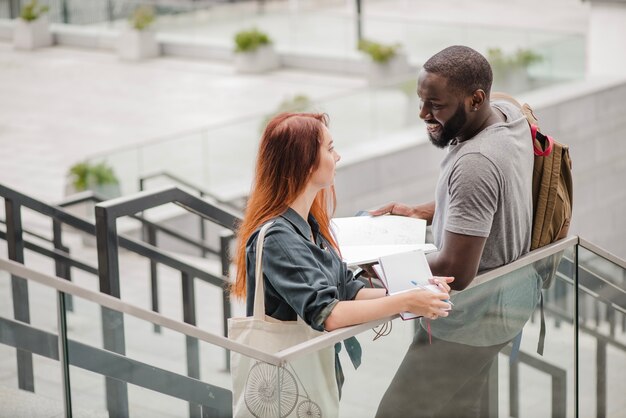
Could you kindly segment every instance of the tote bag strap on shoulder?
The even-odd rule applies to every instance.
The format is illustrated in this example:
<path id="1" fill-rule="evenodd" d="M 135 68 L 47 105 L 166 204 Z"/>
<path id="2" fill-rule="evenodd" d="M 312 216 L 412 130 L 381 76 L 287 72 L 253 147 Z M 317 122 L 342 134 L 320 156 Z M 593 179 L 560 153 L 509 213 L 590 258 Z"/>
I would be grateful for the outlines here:
<path id="1" fill-rule="evenodd" d="M 255 287 L 253 313 L 253 317 L 256 319 L 265 320 L 265 301 L 264 284 L 262 262 L 262 257 L 264 241 L 266 233 L 269 228 L 275 221 L 271 221 L 264 224 L 261 228 L 257 238 L 256 247 L 255 279 L 256 280 Z"/>

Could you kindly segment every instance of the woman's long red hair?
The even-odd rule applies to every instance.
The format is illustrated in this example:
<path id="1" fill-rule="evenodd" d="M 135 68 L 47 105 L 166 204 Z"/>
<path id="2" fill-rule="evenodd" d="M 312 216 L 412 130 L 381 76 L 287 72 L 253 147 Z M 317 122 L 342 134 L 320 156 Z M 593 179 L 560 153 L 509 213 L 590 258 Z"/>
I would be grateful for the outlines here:
<path id="1" fill-rule="evenodd" d="M 305 113 L 281 113 L 273 118 L 268 124 L 262 136 L 257 158 L 255 176 L 243 219 L 238 229 L 237 251 L 234 259 L 237 269 L 236 279 L 231 288 L 231 293 L 236 297 L 243 298 L 246 294 L 246 244 L 253 232 L 263 224 L 285 212 L 293 201 L 303 192 L 313 172 L 319 164 L 320 149 L 323 142 L 324 126 L 328 126 L 328 118 L 326 114 Z M 330 231 L 330 221 L 336 202 L 334 187 L 332 186 L 319 192 L 312 205 L 310 212 L 319 223 L 321 233 L 336 250 L 337 245 Z"/>

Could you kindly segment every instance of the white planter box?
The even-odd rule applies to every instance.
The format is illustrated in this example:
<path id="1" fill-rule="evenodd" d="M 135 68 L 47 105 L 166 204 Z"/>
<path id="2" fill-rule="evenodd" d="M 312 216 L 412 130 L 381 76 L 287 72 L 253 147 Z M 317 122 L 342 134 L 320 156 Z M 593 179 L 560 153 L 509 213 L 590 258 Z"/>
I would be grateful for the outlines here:
<path id="1" fill-rule="evenodd" d="M 408 62 L 406 55 L 402 53 L 398 53 L 388 61 L 384 63 L 379 63 L 369 59 L 369 62 L 367 72 L 367 77 L 370 84 L 376 84 L 390 82 L 403 76 L 405 76 L 411 72 L 411 68 Z"/>
<path id="2" fill-rule="evenodd" d="M 259 73 L 269 71 L 279 67 L 279 59 L 273 47 L 268 45 L 257 48 L 257 50 L 250 52 L 235 52 L 235 67 L 237 72 L 242 73 Z"/>
<path id="3" fill-rule="evenodd" d="M 141 31 L 132 29 L 128 29 L 121 32 L 118 41 L 118 54 L 122 60 L 135 61 L 156 57 L 160 55 L 160 48 L 158 42 L 157 44 L 155 33 L 149 30 L 145 30 Z"/>
<path id="4" fill-rule="evenodd" d="M 14 31 L 14 45 L 15 49 L 24 50 L 31 50 L 42 47 L 46 47 L 52 45 L 52 36 L 50 32 L 47 16 L 44 15 L 33 21 L 28 22 L 20 18 L 16 20 Z"/>

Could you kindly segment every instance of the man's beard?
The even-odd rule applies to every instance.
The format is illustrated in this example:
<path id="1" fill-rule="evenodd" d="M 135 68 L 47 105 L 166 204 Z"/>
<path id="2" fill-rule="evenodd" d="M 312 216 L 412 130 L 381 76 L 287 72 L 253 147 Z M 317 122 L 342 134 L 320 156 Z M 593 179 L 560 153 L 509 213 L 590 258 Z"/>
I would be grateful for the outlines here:
<path id="1" fill-rule="evenodd" d="M 465 124 L 467 120 L 467 115 L 465 111 L 463 103 L 460 103 L 454 114 L 443 126 L 441 131 L 438 137 L 434 137 L 430 132 L 427 133 L 432 144 L 440 148 L 445 148 L 458 136 L 462 128 Z"/>

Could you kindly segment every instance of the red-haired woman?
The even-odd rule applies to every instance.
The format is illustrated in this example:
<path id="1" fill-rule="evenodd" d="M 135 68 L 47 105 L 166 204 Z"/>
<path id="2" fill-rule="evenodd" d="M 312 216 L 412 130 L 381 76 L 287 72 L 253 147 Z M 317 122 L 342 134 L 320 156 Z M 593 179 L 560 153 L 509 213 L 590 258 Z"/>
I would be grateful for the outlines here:
<path id="1" fill-rule="evenodd" d="M 450 298 L 448 294 L 417 290 L 385 297 L 385 290 L 365 288 L 362 282 L 356 280 L 339 255 L 337 245 L 330 231 L 330 221 L 335 203 L 334 186 L 335 167 L 340 158 L 333 145 L 333 141 L 327 128 L 328 120 L 326 114 L 282 113 L 269 122 L 262 137 L 257 159 L 255 176 L 245 215 L 238 232 L 239 243 L 236 258 L 237 276 L 231 292 L 238 297 L 247 297 L 248 316 L 252 314 L 255 283 L 255 244 L 260 227 L 270 220 L 274 220 L 265 237 L 262 261 L 265 290 L 266 315 L 285 321 L 301 318 L 314 329 L 331 331 L 338 328 L 370 321 L 407 311 L 430 318 L 445 317 L 450 305 L 443 300 Z M 447 284 L 442 280 L 443 286 L 449 291 Z"/>

